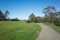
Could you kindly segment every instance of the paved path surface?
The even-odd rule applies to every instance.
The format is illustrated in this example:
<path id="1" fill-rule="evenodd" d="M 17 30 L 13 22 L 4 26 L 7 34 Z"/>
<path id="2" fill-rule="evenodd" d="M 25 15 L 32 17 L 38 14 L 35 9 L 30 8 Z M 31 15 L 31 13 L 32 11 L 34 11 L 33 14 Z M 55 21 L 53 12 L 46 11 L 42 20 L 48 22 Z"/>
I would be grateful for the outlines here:
<path id="1" fill-rule="evenodd" d="M 40 33 L 39 34 L 38 38 L 35 40 L 60 40 L 60 34 L 58 33 L 54 30 L 49 27 L 48 27 L 42 23 L 38 24 L 40 25 L 42 29 Z"/>

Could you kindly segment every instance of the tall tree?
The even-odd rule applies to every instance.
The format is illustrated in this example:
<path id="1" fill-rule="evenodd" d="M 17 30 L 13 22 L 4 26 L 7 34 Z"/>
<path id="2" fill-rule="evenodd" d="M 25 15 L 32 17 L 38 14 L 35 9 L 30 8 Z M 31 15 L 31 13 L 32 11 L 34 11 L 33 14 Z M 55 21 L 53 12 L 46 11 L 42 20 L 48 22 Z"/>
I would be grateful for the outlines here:
<path id="1" fill-rule="evenodd" d="M 9 11 L 6 10 L 5 15 L 7 17 L 8 17 Z"/>
<path id="2" fill-rule="evenodd" d="M 6 11 L 4 14 L 0 9 L 0 20 L 7 20 L 9 12 L 10 11 Z"/>
<path id="3" fill-rule="evenodd" d="M 3 20 L 3 13 L 0 9 L 0 20 Z"/>
<path id="4" fill-rule="evenodd" d="M 34 14 L 32 13 L 29 17 L 29 21 L 34 22 L 36 21 L 36 18 Z"/>
<path id="5" fill-rule="evenodd" d="M 43 12 L 45 15 L 46 20 L 49 21 L 51 21 L 53 24 L 54 19 L 53 19 L 55 15 L 54 13 L 56 10 L 54 6 L 46 6 L 48 7 L 44 8 Z M 51 19 L 52 20 L 50 20 L 50 19 Z"/>

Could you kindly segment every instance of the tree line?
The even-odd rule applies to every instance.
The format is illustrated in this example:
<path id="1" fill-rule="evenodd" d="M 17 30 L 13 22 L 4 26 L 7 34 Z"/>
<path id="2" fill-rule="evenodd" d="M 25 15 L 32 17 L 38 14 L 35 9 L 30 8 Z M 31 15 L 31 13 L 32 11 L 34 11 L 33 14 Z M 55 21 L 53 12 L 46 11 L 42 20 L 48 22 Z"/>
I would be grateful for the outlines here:
<path id="1" fill-rule="evenodd" d="M 43 22 L 47 22 L 52 23 L 56 25 L 60 26 L 60 11 L 57 11 L 55 7 L 53 6 L 47 6 L 47 7 L 43 9 L 43 11 L 42 12 L 46 15 L 43 17 L 37 16 L 37 17 L 32 13 L 29 17 L 28 21 L 26 22 L 36 22 L 34 23 Z"/>
<path id="2" fill-rule="evenodd" d="M 24 20 L 29 23 L 32 22 L 38 23 L 43 22 L 49 22 L 54 24 L 60 26 L 60 11 L 57 11 L 55 7 L 53 6 L 49 6 L 45 7 L 42 11 L 43 14 L 44 12 L 45 16 L 43 17 L 33 15 L 35 14 L 33 13 L 30 15 L 29 16 L 28 20 Z M 10 20 L 11 21 L 21 21 L 17 18 L 10 19 L 8 15 L 9 15 L 10 12 L 6 10 L 4 14 L 0 9 L 0 21 L 6 21 Z"/>
<path id="3" fill-rule="evenodd" d="M 32 13 L 29 17 L 27 21 L 28 23 L 33 22 L 37 23 L 40 22 L 41 22 L 41 18 L 42 17 L 38 16 L 37 17 Z"/>
<path id="4" fill-rule="evenodd" d="M 9 14 L 10 12 L 6 10 L 4 14 L 0 9 L 0 21 L 21 21 L 17 18 L 14 18 L 10 19 Z"/>
<path id="5" fill-rule="evenodd" d="M 45 15 L 45 22 L 49 22 L 54 24 L 60 26 L 60 11 L 57 11 L 55 7 L 53 6 L 46 6 L 48 7 L 44 8 L 43 12 Z"/>

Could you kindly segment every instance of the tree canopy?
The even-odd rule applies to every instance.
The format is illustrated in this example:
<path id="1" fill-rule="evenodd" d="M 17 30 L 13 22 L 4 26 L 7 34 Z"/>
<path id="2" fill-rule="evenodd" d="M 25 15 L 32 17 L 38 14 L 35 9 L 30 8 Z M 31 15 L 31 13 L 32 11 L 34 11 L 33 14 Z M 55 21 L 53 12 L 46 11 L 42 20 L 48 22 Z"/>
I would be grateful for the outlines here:
<path id="1" fill-rule="evenodd" d="M 7 20 L 8 18 L 9 11 L 6 11 L 4 14 L 0 9 L 0 20 Z"/>
<path id="2" fill-rule="evenodd" d="M 47 7 L 43 9 L 43 13 L 45 14 L 45 21 L 48 22 L 53 23 L 57 25 L 60 25 L 60 20 L 59 22 L 60 18 L 60 12 L 57 12 L 54 6 L 47 6 Z"/>

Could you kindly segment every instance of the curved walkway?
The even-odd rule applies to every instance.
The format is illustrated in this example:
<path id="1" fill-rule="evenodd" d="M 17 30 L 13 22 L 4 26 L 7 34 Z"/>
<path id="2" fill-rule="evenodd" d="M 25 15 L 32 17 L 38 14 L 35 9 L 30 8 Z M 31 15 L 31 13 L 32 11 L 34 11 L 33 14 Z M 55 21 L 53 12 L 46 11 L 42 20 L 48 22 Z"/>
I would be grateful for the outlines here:
<path id="1" fill-rule="evenodd" d="M 48 27 L 42 23 L 38 24 L 40 25 L 42 29 L 40 33 L 39 34 L 38 38 L 35 40 L 60 40 L 60 34 L 58 33 L 54 30 L 49 27 Z"/>

